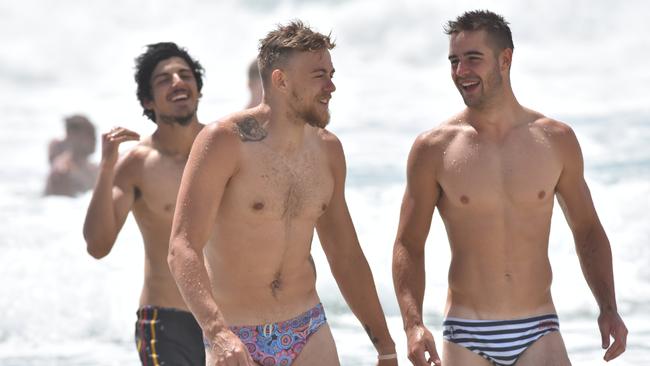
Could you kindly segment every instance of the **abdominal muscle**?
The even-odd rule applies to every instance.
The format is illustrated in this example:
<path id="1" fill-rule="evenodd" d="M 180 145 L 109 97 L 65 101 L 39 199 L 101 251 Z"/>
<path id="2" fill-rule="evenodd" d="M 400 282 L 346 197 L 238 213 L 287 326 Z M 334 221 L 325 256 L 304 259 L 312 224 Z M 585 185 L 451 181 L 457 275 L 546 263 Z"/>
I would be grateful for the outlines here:
<path id="1" fill-rule="evenodd" d="M 445 223 L 449 237 L 452 255 L 449 271 L 449 284 L 446 311 L 447 316 L 471 319 L 511 319 L 555 312 L 550 290 L 552 274 L 547 252 L 548 248 L 548 226 L 541 222 L 532 223 L 512 222 L 509 227 L 496 219 L 474 225 L 471 221 L 463 221 L 461 225 L 455 225 L 447 220 Z"/>
<path id="2" fill-rule="evenodd" d="M 233 225 L 220 225 L 216 228 L 228 227 L 232 230 L 220 230 L 208 243 L 204 251 L 206 265 L 211 282 L 212 293 L 228 325 L 256 325 L 272 323 L 290 319 L 308 310 L 320 302 L 315 287 L 315 272 L 310 255 L 313 223 L 310 230 L 293 230 L 287 235 L 287 227 L 278 225 L 272 221 L 258 224 L 255 230 L 237 231 Z M 293 227 L 306 227 L 298 225 Z"/>

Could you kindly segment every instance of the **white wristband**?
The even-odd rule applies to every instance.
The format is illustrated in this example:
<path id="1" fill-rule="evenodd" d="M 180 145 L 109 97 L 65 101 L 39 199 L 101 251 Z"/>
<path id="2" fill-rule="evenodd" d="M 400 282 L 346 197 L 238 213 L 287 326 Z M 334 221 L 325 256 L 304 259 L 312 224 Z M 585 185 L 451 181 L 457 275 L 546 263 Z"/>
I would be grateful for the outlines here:
<path id="1" fill-rule="evenodd" d="M 377 356 L 378 360 L 384 360 L 397 359 L 397 354 L 395 353 L 391 354 L 379 355 Z"/>

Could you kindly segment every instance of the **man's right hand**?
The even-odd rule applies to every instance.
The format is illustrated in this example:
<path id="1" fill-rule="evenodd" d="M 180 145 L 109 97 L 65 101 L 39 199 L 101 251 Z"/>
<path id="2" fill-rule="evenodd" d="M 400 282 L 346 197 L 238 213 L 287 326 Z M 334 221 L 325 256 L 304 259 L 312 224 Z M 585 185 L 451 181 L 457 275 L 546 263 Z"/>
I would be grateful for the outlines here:
<path id="1" fill-rule="evenodd" d="M 428 366 L 432 364 L 439 366 L 441 365 L 441 360 L 437 353 L 433 336 L 427 328 L 423 325 L 419 325 L 411 328 L 406 331 L 407 335 L 407 339 L 408 357 L 414 366 Z M 425 351 L 429 355 L 429 359 L 426 359 Z"/>
<path id="2" fill-rule="evenodd" d="M 209 366 L 254 366 L 256 365 L 252 359 L 246 347 L 241 341 L 237 335 L 227 329 L 223 329 L 210 339 Z"/>
<path id="3" fill-rule="evenodd" d="M 122 127 L 115 127 L 108 132 L 103 134 L 102 135 L 102 164 L 108 166 L 112 167 L 116 164 L 118 156 L 118 146 L 123 142 L 133 140 L 137 141 L 141 137 L 137 133 Z"/>

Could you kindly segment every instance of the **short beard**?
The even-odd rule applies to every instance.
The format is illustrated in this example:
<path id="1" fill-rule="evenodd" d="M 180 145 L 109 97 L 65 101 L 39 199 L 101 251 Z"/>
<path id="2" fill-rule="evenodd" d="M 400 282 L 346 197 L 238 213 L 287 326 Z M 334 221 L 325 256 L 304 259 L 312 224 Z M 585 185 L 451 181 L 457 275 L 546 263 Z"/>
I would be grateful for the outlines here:
<path id="1" fill-rule="evenodd" d="M 186 126 L 190 124 L 194 117 L 196 112 L 194 112 L 184 116 L 180 116 L 160 115 L 159 118 L 160 122 L 167 124 L 172 124 L 176 123 L 182 126 Z"/>
<path id="2" fill-rule="evenodd" d="M 324 129 L 329 123 L 330 119 L 330 115 L 328 110 L 325 117 L 321 116 L 314 108 L 306 108 L 302 109 L 294 108 L 297 117 L 305 121 L 309 125 L 313 127 L 320 128 Z M 294 92 L 292 92 L 293 98 L 297 105 L 302 99 Z"/>
<path id="3" fill-rule="evenodd" d="M 330 120 L 329 111 L 324 119 L 312 110 L 308 110 L 301 116 L 310 126 L 324 129 L 328 125 Z"/>

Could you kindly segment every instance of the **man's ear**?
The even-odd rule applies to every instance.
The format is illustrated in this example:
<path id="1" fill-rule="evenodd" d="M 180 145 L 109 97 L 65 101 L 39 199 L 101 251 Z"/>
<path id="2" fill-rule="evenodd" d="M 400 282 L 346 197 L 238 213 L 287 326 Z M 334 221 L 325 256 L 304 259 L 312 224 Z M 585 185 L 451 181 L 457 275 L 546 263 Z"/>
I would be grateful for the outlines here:
<path id="1" fill-rule="evenodd" d="M 286 77 L 287 77 L 286 73 L 281 69 L 274 69 L 271 74 L 271 83 L 274 89 L 278 89 L 278 90 L 282 91 L 286 90 L 287 86 L 287 81 Z"/>
<path id="2" fill-rule="evenodd" d="M 149 110 L 153 110 L 153 101 L 148 99 L 145 99 L 140 102 L 142 103 L 140 103 L 143 108 Z"/>
<path id="3" fill-rule="evenodd" d="M 513 54 L 513 50 L 510 48 L 505 48 L 505 49 L 501 51 L 499 58 L 500 67 L 502 71 L 506 71 L 510 70 L 512 61 Z"/>

